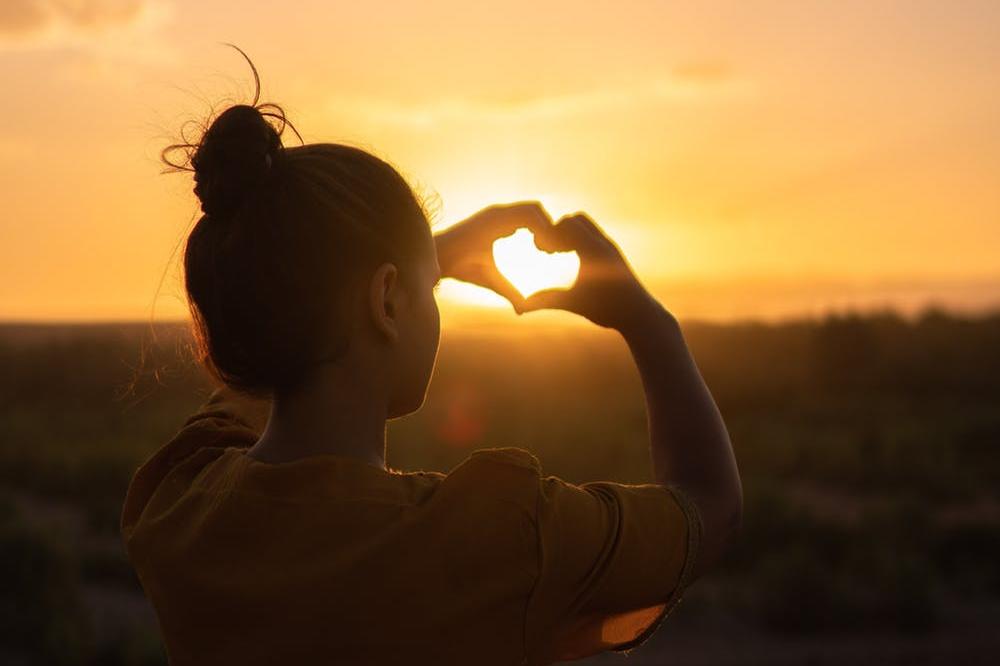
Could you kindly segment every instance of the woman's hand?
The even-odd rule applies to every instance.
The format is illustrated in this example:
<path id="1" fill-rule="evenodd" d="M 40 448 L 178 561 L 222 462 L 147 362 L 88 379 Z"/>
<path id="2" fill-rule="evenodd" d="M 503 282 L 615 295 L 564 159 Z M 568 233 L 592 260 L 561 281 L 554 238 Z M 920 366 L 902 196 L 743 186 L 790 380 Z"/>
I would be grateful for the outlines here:
<path id="1" fill-rule="evenodd" d="M 435 235 L 438 260 L 442 275 L 488 288 L 508 299 L 519 314 L 522 310 L 525 300 L 521 293 L 500 273 L 495 264 L 492 252 L 493 243 L 498 239 L 509 235 L 521 228 L 527 228 L 537 236 L 547 233 L 553 227 L 551 218 L 540 203 L 532 201 L 490 206 Z"/>
<path id="2" fill-rule="evenodd" d="M 523 301 L 522 310 L 529 311 L 547 308 L 563 309 L 580 315 L 599 325 L 623 331 L 633 324 L 640 325 L 648 313 L 660 307 L 634 274 L 620 250 L 606 235 L 591 218 L 581 212 L 560 219 L 555 225 L 535 231 L 535 243 L 538 248 L 549 252 L 560 251 L 576 251 L 580 258 L 580 269 L 576 280 L 570 289 L 548 289 L 533 294 Z"/>

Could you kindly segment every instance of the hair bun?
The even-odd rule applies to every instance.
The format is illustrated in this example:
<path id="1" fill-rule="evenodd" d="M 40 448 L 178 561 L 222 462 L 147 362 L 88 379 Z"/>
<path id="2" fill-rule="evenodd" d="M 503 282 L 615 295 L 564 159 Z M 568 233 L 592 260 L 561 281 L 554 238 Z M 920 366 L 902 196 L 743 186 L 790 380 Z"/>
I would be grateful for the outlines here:
<path id="1" fill-rule="evenodd" d="M 282 147 L 279 133 L 264 117 L 256 107 L 236 104 L 220 114 L 204 134 L 191 160 L 196 184 L 194 190 L 200 201 L 203 212 L 213 217 L 226 217 L 235 212 L 246 199 L 267 177 Z"/>

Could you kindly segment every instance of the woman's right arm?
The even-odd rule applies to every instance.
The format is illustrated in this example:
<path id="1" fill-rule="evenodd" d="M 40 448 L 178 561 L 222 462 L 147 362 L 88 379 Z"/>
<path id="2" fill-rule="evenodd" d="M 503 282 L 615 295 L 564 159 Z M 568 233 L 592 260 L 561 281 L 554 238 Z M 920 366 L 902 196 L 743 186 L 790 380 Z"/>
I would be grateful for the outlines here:
<path id="1" fill-rule="evenodd" d="M 578 214 L 560 219 L 556 224 L 535 234 L 538 248 L 549 251 L 577 251 L 581 264 L 577 280 L 571 288 L 546 290 L 527 297 L 523 311 L 545 308 L 563 309 L 582 315 L 593 322 L 618 331 L 626 341 L 639 370 L 646 397 L 653 471 L 657 482 L 679 488 L 695 502 L 702 520 L 702 536 L 693 576 L 700 576 L 719 559 L 742 520 L 742 487 L 728 432 L 718 409 L 688 349 L 676 319 L 644 289 L 617 247 L 587 215 Z"/>
<path id="2" fill-rule="evenodd" d="M 740 478 L 727 430 L 717 407 L 686 345 L 677 320 L 654 300 L 647 312 L 639 314 L 626 327 L 619 329 L 630 349 L 639 370 L 645 390 L 651 443 L 651 455 L 656 481 L 674 485 L 687 492 L 697 505 L 703 524 L 703 532 L 693 576 L 699 576 L 716 562 L 739 527 L 742 515 L 742 490 Z"/>

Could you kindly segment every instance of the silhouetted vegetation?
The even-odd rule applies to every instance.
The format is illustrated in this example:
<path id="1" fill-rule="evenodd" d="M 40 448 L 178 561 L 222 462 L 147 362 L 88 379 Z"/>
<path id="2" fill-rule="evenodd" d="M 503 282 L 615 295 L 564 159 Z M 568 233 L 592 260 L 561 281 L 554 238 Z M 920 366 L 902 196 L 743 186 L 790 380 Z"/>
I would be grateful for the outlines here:
<path id="1" fill-rule="evenodd" d="M 986 627 L 1000 608 L 1000 314 L 963 319 L 931 309 L 912 321 L 889 312 L 774 324 L 685 324 L 686 337 L 729 426 L 744 477 L 747 519 L 740 539 L 717 574 L 697 584 L 657 636 L 630 658 L 669 647 L 680 631 L 702 630 L 786 639 L 835 640 L 840 636 L 929 640 L 981 619 Z M 207 379 L 187 355 L 188 333 L 183 325 L 143 325 L 44 326 L 0 326 L 0 560 L 6 573 L 0 598 L 0 660 L 4 663 L 165 663 L 154 618 L 121 549 L 117 528 L 123 494 L 136 465 L 167 440 L 211 391 Z M 477 447 L 513 445 L 535 450 L 548 472 L 576 482 L 603 479 L 650 482 L 642 389 L 625 347 L 612 332 L 574 328 L 522 334 L 445 331 L 434 381 L 424 410 L 390 426 L 389 462 L 394 468 L 449 470 Z M 133 393 L 122 395 L 140 368 Z"/>

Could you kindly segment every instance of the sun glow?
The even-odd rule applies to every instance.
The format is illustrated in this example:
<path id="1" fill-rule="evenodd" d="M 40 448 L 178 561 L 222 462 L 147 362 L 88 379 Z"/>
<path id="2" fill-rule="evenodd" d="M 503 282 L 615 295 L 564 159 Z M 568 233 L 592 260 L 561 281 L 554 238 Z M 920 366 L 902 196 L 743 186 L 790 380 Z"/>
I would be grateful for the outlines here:
<path id="1" fill-rule="evenodd" d="M 442 279 L 437 291 L 440 301 L 450 304 L 459 304 L 465 306 L 475 306 L 493 308 L 510 308 L 509 302 L 503 297 L 488 289 L 469 283 L 450 278 Z"/>
<path id="2" fill-rule="evenodd" d="M 580 266 L 579 256 L 574 252 L 561 252 L 549 253 L 541 251 L 536 247 L 532 232 L 526 229 L 520 229 L 512 235 L 495 241 L 493 245 L 493 255 L 495 264 L 502 274 L 525 296 L 547 288 L 568 288 L 575 282 Z"/>

